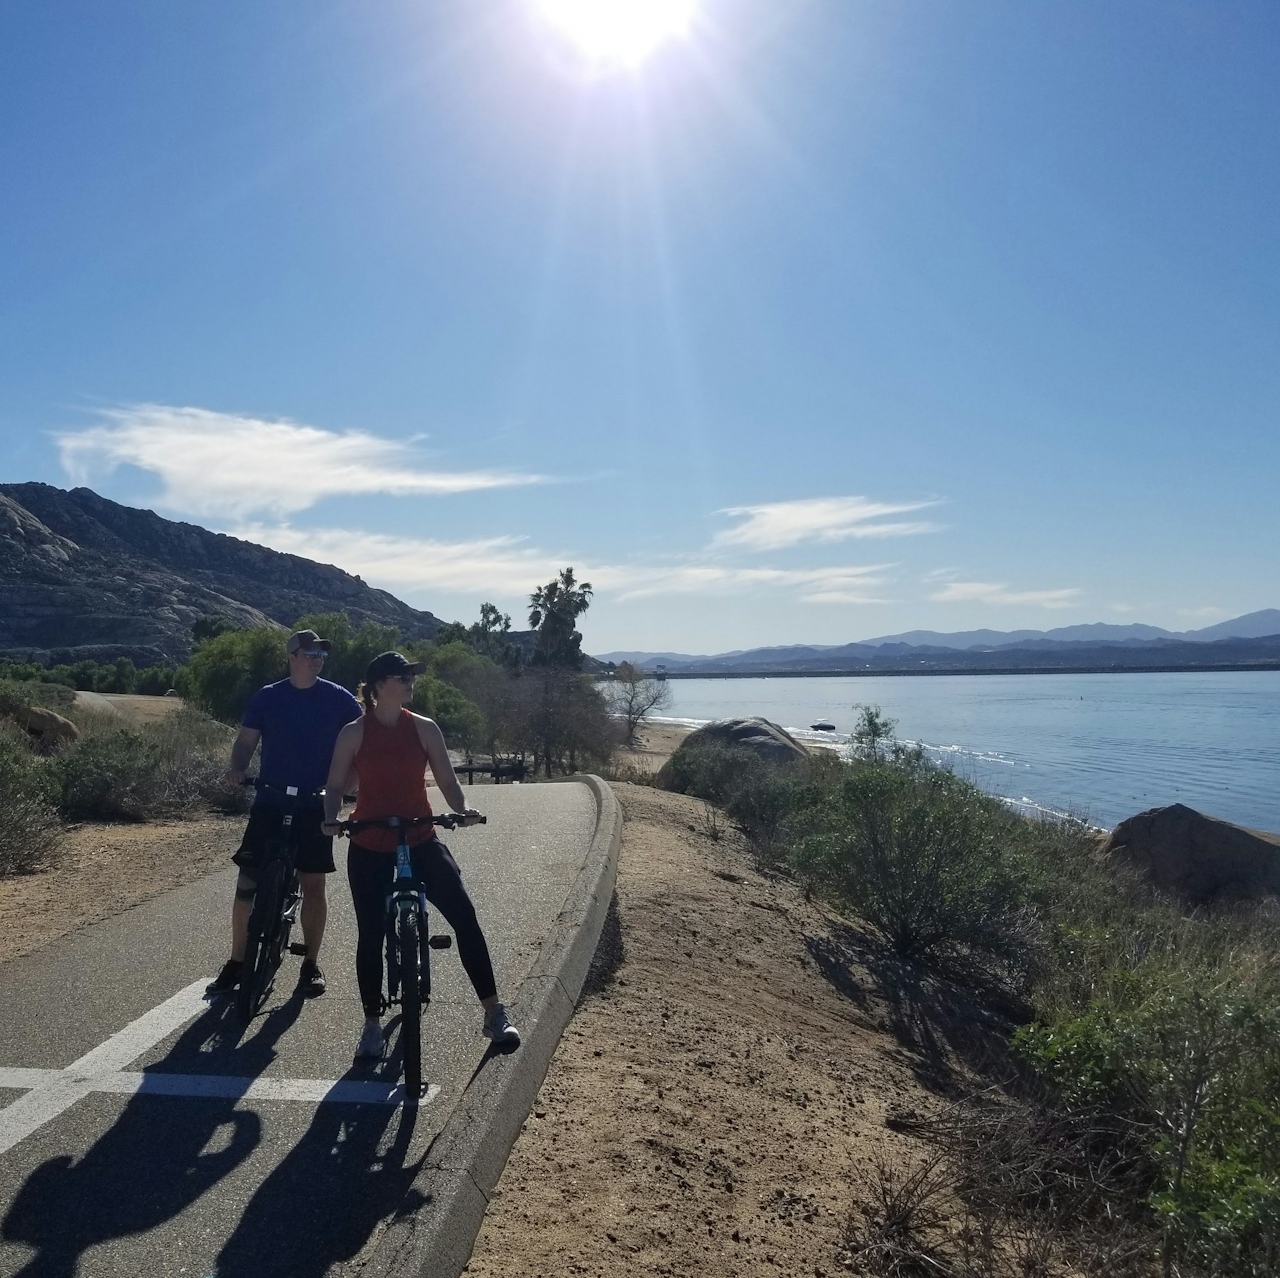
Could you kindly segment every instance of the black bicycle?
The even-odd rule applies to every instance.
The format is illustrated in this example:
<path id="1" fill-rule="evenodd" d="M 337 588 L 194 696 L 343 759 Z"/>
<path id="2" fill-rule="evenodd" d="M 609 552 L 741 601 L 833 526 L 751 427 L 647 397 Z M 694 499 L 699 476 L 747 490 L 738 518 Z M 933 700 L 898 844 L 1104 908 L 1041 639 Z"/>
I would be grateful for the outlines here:
<path id="1" fill-rule="evenodd" d="M 421 1022 L 422 1009 L 430 1002 L 430 949 L 449 949 L 453 940 L 448 934 L 429 936 L 426 898 L 414 878 L 409 845 L 410 832 L 417 827 L 436 825 L 450 830 L 464 824 L 483 824 L 487 819 L 478 813 L 465 819 L 459 815 L 445 813 L 431 817 L 349 820 L 337 824 L 341 832 L 348 836 L 370 828 L 390 829 L 397 833 L 396 876 L 386 904 L 386 971 L 387 991 L 383 998 L 382 1012 L 398 1005 L 401 1012 L 401 1039 L 404 1057 L 405 1096 L 408 1103 L 416 1104 L 423 1092 Z"/>
<path id="2" fill-rule="evenodd" d="M 300 792 L 298 788 L 274 786 L 255 777 L 247 777 L 243 783 L 282 797 L 282 822 L 279 834 L 268 839 L 256 871 L 256 891 L 248 928 L 248 940 L 237 996 L 237 1013 L 246 1023 L 252 1020 L 269 995 L 285 953 L 306 954 L 305 944 L 290 943 L 290 934 L 298 915 L 301 899 L 299 879 L 296 868 L 297 836 L 295 817 L 303 807 L 316 805 L 323 800 L 323 791 Z"/>

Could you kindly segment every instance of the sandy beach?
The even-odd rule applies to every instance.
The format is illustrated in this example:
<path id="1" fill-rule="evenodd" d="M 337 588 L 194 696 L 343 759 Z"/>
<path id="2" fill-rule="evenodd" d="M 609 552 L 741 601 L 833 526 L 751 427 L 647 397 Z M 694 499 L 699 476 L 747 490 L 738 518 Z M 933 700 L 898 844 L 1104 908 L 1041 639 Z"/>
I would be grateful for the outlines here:
<path id="1" fill-rule="evenodd" d="M 656 773 L 680 744 L 694 729 L 685 725 L 669 724 L 643 724 L 638 732 L 635 744 L 620 748 L 615 756 L 615 767 L 622 771 L 630 769 L 646 773 Z"/>

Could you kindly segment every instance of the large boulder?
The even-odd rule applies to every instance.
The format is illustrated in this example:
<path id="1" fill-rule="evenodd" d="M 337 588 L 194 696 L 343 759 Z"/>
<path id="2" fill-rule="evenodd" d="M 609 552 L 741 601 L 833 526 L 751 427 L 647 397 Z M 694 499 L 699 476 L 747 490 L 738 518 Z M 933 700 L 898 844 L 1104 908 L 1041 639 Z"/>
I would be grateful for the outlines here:
<path id="1" fill-rule="evenodd" d="M 761 717 L 745 717 L 711 722 L 691 733 L 681 744 L 681 750 L 693 750 L 705 745 L 712 744 L 748 749 L 770 763 L 783 764 L 805 758 L 808 751 L 783 728 Z"/>
<path id="2" fill-rule="evenodd" d="M 1199 904 L 1213 900 L 1236 900 L 1280 893 L 1280 835 L 1257 831 L 1210 817 L 1179 803 L 1145 811 L 1125 820 L 1115 828 L 1105 846 L 1106 853 L 1141 870 L 1154 884 Z"/>

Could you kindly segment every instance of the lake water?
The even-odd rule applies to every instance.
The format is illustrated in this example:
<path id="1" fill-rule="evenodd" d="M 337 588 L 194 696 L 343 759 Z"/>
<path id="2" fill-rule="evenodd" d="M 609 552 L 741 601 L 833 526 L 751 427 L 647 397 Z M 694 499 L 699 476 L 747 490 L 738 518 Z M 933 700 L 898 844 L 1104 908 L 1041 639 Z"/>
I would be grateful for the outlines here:
<path id="1" fill-rule="evenodd" d="M 1025 808 L 1069 812 L 1107 828 L 1142 809 L 1178 802 L 1247 826 L 1280 832 L 1280 672 L 670 680 L 673 702 L 663 717 L 689 723 L 756 714 L 792 729 L 803 739 L 836 744 L 852 730 L 860 704 L 875 704 L 896 721 L 899 739 L 921 743 L 929 754 L 986 789 Z M 807 726 L 822 719 L 835 723 L 837 733 L 811 732 Z"/>

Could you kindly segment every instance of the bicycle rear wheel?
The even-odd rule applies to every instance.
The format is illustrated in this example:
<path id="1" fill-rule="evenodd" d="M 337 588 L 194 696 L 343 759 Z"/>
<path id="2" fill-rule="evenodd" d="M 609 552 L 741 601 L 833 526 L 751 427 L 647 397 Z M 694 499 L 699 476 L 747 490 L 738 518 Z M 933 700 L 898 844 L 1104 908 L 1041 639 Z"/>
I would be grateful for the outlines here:
<path id="1" fill-rule="evenodd" d="M 422 1092 L 421 1023 L 421 1006 L 419 982 L 417 978 L 420 948 L 420 919 L 416 903 L 400 905 L 397 920 L 397 938 L 401 991 L 400 997 L 402 1017 L 400 1034 L 403 1047 L 406 1097 L 409 1103 L 416 1104 Z"/>
<path id="2" fill-rule="evenodd" d="M 258 1011 L 267 997 L 272 977 L 280 961 L 275 951 L 280 923 L 282 865 L 277 859 L 262 866 L 249 925 L 249 939 L 238 994 L 237 1009 L 242 1020 L 248 1023 Z"/>

